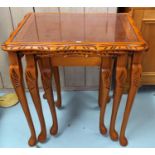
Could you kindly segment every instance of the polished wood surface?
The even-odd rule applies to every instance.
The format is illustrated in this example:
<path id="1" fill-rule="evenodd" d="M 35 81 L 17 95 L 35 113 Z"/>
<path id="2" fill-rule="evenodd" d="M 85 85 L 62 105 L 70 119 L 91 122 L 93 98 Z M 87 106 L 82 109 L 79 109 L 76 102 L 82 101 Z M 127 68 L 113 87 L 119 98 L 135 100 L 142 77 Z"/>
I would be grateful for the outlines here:
<path id="1" fill-rule="evenodd" d="M 19 50 L 27 53 L 32 52 L 40 51 L 40 53 L 45 54 L 45 51 L 52 54 L 59 55 L 65 54 L 69 51 L 74 51 L 78 52 L 77 55 L 82 55 L 81 51 L 85 51 L 85 55 L 94 55 L 92 54 L 104 55 L 107 51 L 113 53 L 121 53 L 122 50 L 129 51 L 137 51 L 146 50 L 148 47 L 146 43 L 141 36 L 139 31 L 136 27 L 131 17 L 127 14 L 84 14 L 61 14 L 63 15 L 48 13 L 29 13 L 25 17 L 18 26 L 16 30 L 11 34 L 9 38 L 2 47 L 3 47 L 3 50 L 10 51 L 15 51 Z M 71 52 L 67 54 L 69 54 L 76 54 Z M 74 26 L 71 25 L 74 24 Z M 64 29 L 61 28 L 64 27 Z"/>
<path id="2" fill-rule="evenodd" d="M 113 140 L 118 140 L 118 135 L 115 129 L 115 122 L 121 98 L 123 86 L 127 76 L 126 69 L 127 58 L 131 56 L 132 60 L 131 65 L 132 65 L 130 90 L 123 119 L 120 135 L 120 145 L 127 145 L 127 140 L 125 136 L 125 132 L 130 112 L 140 79 L 141 71 L 141 59 L 143 52 L 148 49 L 148 45 L 143 39 L 132 18 L 127 14 L 79 14 L 81 13 L 73 14 L 63 14 L 41 13 L 31 13 L 26 15 L 17 28 L 10 36 L 8 40 L 1 47 L 8 52 L 11 58 L 10 69 L 11 67 L 10 76 L 18 96 L 20 91 L 22 90 L 22 96 L 19 97 L 28 121 L 31 133 L 29 144 L 33 145 L 37 142 L 33 125 L 27 104 L 23 89 L 22 80 L 21 63 L 18 55 L 25 55 L 27 60 L 26 75 L 27 83 L 39 117 L 41 126 L 41 132 L 37 141 L 44 141 L 46 138 L 46 130 L 44 124 L 44 119 L 42 113 L 37 83 L 37 71 L 36 66 L 38 61 L 42 82 L 45 93 L 44 97 L 47 99 L 51 113 L 53 122 L 50 133 L 54 135 L 58 132 L 58 125 L 52 88 L 52 84 L 51 80 L 54 74 L 56 81 L 57 94 L 58 98 L 56 105 L 57 107 L 61 107 L 61 93 L 58 69 L 59 66 L 100 66 L 99 102 L 100 110 L 100 117 L 99 124 L 101 133 L 105 134 L 107 131 L 104 120 L 106 105 L 108 100 L 112 74 L 112 69 L 113 59 L 117 59 L 116 72 L 116 81 L 114 101 L 110 127 L 110 135 Z M 16 86 L 20 83 L 20 86 L 17 90 Z M 13 73 L 14 78 L 11 77 Z"/>

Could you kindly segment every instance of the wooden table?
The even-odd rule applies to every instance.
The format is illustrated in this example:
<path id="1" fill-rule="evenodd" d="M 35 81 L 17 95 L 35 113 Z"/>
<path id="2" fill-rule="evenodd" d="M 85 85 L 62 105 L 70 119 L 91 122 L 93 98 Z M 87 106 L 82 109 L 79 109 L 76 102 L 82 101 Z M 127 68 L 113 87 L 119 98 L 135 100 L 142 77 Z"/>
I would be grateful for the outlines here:
<path id="1" fill-rule="evenodd" d="M 110 135 L 111 139 L 116 140 L 118 139 L 118 135 L 115 129 L 115 122 L 118 109 L 122 94 L 123 86 L 127 76 L 126 66 L 128 57 L 132 58 L 131 69 L 131 83 L 123 119 L 120 135 L 120 143 L 123 145 L 127 145 L 127 140 L 125 136 L 125 131 L 133 102 L 140 80 L 142 70 L 141 61 L 143 51 L 147 50 L 148 46 L 143 39 L 130 16 L 127 14 L 79 14 L 72 14 L 66 13 L 62 14 L 54 13 L 31 13 L 26 15 L 17 28 L 10 36 L 8 40 L 2 45 L 2 49 L 8 52 L 8 54 L 10 61 L 10 75 L 13 85 L 18 96 L 30 128 L 31 134 L 29 141 L 29 145 L 35 145 L 37 140 L 34 127 L 29 110 L 24 90 L 23 81 L 23 76 L 21 60 L 21 56 L 25 54 L 27 65 L 25 74 L 28 87 L 37 110 L 41 126 L 41 132 L 37 141 L 43 142 L 46 138 L 46 132 L 44 119 L 43 117 L 37 81 L 37 61 L 41 72 L 42 82 L 45 93 L 45 97 L 47 98 L 50 108 L 53 120 L 53 124 L 51 130 L 51 134 L 56 134 L 58 129 L 57 120 L 52 92 L 51 75 L 52 77 L 51 67 L 54 67 L 58 76 L 58 66 L 100 66 L 100 80 L 99 95 L 100 115 L 100 132 L 104 135 L 107 131 L 104 122 L 104 117 L 107 100 L 108 98 L 112 73 L 111 68 L 112 68 L 113 60 L 116 60 L 116 84 L 114 94 L 114 100 L 110 128 Z M 58 81 L 58 86 L 58 96 L 60 96 L 60 86 Z M 61 100 L 58 104 L 59 108 L 61 105 Z"/>

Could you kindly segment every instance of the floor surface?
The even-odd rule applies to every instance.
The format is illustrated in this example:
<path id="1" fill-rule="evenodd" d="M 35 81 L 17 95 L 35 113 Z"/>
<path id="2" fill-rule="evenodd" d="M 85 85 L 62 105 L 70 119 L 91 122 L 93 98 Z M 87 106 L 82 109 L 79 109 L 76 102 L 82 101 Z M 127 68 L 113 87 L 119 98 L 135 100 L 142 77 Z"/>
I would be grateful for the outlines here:
<path id="1" fill-rule="evenodd" d="M 43 92 L 41 95 L 42 105 L 45 118 L 48 135 L 46 143 L 39 143 L 35 146 L 40 148 L 45 147 L 74 147 L 78 148 L 85 147 L 92 148 L 121 147 L 118 141 L 116 142 L 111 140 L 108 134 L 104 136 L 99 133 L 99 110 L 97 102 L 98 95 L 98 91 L 63 91 L 62 94 L 62 101 L 63 107 L 59 110 L 57 108 L 57 115 L 58 119 L 59 129 L 57 136 L 52 136 L 48 133 L 52 124 L 52 121 L 50 113 L 47 102 L 42 97 Z M 130 117 L 131 115 L 127 128 L 126 133 L 129 143 L 127 147 L 155 147 L 155 89 L 146 88 L 139 91 L 135 99 L 134 105 Z M 8 108 L 0 108 L 0 147 L 29 147 L 27 143 L 28 139 L 30 135 L 26 120 L 22 111 L 20 104 L 16 104 L 18 105 Z M 40 127 L 37 116 L 29 93 L 27 93 L 28 100 L 32 115 L 33 115 L 33 121 L 35 122 L 36 132 L 38 135 Z M 122 117 L 126 101 L 127 95 L 123 95 L 117 119 L 117 124 L 116 128 L 118 132 L 122 121 Z M 109 128 L 112 105 L 113 98 L 107 106 L 106 111 L 106 124 L 107 128 Z M 1 92 L 0 95 L 4 95 Z M 112 97 L 112 91 L 111 94 Z"/>

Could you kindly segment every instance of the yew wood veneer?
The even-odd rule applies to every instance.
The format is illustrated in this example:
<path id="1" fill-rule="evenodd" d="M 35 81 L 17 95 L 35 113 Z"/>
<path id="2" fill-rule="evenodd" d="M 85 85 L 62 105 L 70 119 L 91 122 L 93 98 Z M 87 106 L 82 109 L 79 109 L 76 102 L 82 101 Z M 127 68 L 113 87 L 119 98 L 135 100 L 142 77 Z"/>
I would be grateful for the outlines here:
<path id="1" fill-rule="evenodd" d="M 7 41 L 2 45 L 2 49 L 8 52 L 8 54 L 10 61 L 10 76 L 14 87 L 26 116 L 31 132 L 31 137 L 29 141 L 30 146 L 36 144 L 36 137 L 34 127 L 28 107 L 26 97 L 24 92 L 22 68 L 21 64 L 20 55 L 25 55 L 27 63 L 26 72 L 26 79 L 28 87 L 36 107 L 40 121 L 42 130 L 38 140 L 43 142 L 46 138 L 46 132 L 44 120 L 42 112 L 37 81 L 37 61 L 41 72 L 42 81 L 45 94 L 45 96 L 49 104 L 53 120 L 53 125 L 51 129 L 51 134 L 56 134 L 58 129 L 57 120 L 52 92 L 51 77 L 52 76 L 51 67 L 55 68 L 56 79 L 58 80 L 58 66 L 100 66 L 99 104 L 100 106 L 100 133 L 105 134 L 107 130 L 104 124 L 104 117 L 107 100 L 109 94 L 110 84 L 112 73 L 111 71 L 113 59 L 116 59 L 116 84 L 114 94 L 114 99 L 110 127 L 110 137 L 114 140 L 118 140 L 118 135 L 115 129 L 115 122 L 118 109 L 122 94 L 124 84 L 127 77 L 127 73 L 126 66 L 128 57 L 131 57 L 132 61 L 131 66 L 131 78 L 130 89 L 123 118 L 123 120 L 120 135 L 120 143 L 123 145 L 127 145 L 127 140 L 125 136 L 125 131 L 133 102 L 140 81 L 142 70 L 141 61 L 143 52 L 147 50 L 148 47 L 134 23 L 131 17 L 127 14 L 111 14 L 107 13 L 103 14 L 97 13 L 98 14 L 66 13 L 62 14 L 56 13 L 28 13 L 18 26 L 16 30 L 12 33 Z M 57 89 L 60 97 L 60 86 L 59 83 Z M 61 102 L 60 99 L 57 106 L 61 107 Z"/>

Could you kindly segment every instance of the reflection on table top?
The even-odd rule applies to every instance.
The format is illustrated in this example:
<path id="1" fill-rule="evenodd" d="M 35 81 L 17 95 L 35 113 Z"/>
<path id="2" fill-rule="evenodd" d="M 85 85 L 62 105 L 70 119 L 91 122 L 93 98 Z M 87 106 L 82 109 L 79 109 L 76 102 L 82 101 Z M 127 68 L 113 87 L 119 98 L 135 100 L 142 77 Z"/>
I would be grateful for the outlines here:
<path id="1" fill-rule="evenodd" d="M 82 42 L 134 42 L 138 41 L 137 37 L 128 19 L 128 15 L 126 14 L 118 14 L 100 13 L 94 14 L 90 13 L 86 14 L 78 13 L 66 13 L 62 14 L 54 13 L 32 13 L 20 29 L 16 34 L 12 41 L 13 42 L 77 42 L 75 43 Z"/>

